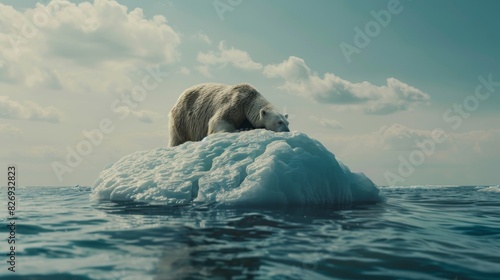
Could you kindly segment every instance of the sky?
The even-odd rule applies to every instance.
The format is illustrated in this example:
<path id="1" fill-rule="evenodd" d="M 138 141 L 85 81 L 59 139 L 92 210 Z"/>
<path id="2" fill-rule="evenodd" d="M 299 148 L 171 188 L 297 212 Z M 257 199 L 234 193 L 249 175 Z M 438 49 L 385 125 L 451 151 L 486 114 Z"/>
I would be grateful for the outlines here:
<path id="1" fill-rule="evenodd" d="M 142 1 L 6 1 L 0 3 L 0 158 L 5 170 L 0 178 L 6 181 L 7 166 L 16 165 L 18 185 L 51 186 L 91 185 L 106 166 L 135 151 L 168 146 L 168 113 L 184 89 L 200 83 L 213 82 L 229 84 L 251 83 L 282 113 L 289 113 L 290 130 L 302 132 L 319 141 L 355 172 L 363 172 L 378 185 L 498 185 L 500 181 L 498 170 L 500 154 L 500 37 L 498 31 L 500 2 L 492 0 L 478 1 L 355 0 L 291 1 L 238 0 Z"/>

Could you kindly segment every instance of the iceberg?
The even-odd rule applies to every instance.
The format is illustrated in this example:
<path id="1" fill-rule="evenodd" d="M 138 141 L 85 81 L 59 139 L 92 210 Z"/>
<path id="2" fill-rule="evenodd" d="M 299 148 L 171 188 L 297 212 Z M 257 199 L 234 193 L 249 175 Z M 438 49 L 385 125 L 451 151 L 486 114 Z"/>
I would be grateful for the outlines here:
<path id="1" fill-rule="evenodd" d="M 91 199 L 98 200 L 149 202 L 172 204 L 200 203 L 212 203 L 222 207 L 262 207 L 313 206 L 332 207 L 360 203 L 373 203 L 381 201 L 378 189 L 372 181 L 362 173 L 353 173 L 319 142 L 300 132 L 284 132 L 278 133 L 261 129 L 234 133 L 218 133 L 210 135 L 199 142 L 187 142 L 176 147 L 162 148 L 136 152 L 126 156 L 102 171 L 92 187 Z"/>

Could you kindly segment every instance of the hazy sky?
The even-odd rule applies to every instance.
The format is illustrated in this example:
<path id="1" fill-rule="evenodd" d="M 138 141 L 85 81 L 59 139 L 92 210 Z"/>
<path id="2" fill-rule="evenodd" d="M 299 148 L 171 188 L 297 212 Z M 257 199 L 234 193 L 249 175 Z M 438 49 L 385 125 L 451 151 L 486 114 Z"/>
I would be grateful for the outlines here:
<path id="1" fill-rule="evenodd" d="M 280 110 L 290 115 L 290 129 L 303 132 L 318 140 L 354 171 L 364 172 L 379 185 L 452 184 L 466 185 L 499 184 L 500 130 L 500 39 L 498 14 L 500 1 L 412 1 L 408 0 L 344 1 L 235 0 L 145 1 L 2 1 L 0 11 L 0 158 L 5 170 L 0 178 L 5 181 L 7 165 L 14 164 L 18 167 L 18 182 L 22 185 L 91 185 L 105 166 L 134 151 L 166 146 L 168 142 L 168 114 L 183 89 L 202 82 L 251 83 Z"/>

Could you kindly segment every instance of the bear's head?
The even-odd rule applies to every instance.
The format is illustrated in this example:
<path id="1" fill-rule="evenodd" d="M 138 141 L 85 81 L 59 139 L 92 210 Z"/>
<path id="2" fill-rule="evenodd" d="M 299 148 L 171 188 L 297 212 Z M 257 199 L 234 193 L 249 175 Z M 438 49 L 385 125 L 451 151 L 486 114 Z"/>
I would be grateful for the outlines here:
<path id="1" fill-rule="evenodd" d="M 277 132 L 290 132 L 289 128 L 288 127 L 289 123 L 287 119 L 288 115 L 289 114 L 282 114 L 273 110 L 265 109 L 261 109 L 260 112 L 260 120 L 262 124 L 267 130 L 271 130 Z"/>

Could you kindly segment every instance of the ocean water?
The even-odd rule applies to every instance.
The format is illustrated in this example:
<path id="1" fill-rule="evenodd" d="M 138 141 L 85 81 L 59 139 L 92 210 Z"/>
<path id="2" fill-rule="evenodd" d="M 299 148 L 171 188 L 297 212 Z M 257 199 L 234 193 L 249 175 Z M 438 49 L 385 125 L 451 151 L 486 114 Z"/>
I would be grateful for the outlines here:
<path id="1" fill-rule="evenodd" d="M 363 205 L 346 205 L 334 209 L 322 207 L 284 207 L 272 209 L 247 208 L 221 209 L 210 203 L 192 203 L 169 205 L 133 202 L 116 202 L 91 200 L 91 187 L 18 187 L 17 194 L 16 273 L 8 272 L 5 255 L 0 272 L 1 279 L 500 279 L 500 186 L 415 186 L 411 187 L 379 187 L 385 201 Z M 8 241 L 4 238 L 1 245 L 2 251 L 6 250 Z M 2 226 L 2 236 L 7 236 L 7 226 Z M 1 223 L 8 223 L 5 215 Z"/>

